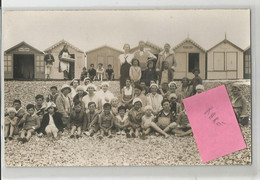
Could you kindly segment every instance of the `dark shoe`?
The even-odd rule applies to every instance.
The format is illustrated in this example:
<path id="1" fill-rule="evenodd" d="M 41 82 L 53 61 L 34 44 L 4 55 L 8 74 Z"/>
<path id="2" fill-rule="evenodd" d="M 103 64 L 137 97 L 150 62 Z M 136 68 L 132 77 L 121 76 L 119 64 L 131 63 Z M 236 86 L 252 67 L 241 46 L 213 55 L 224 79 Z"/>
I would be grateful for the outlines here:
<path id="1" fill-rule="evenodd" d="M 13 140 L 13 137 L 8 137 L 8 140 L 11 140 L 9 141 Z"/>
<path id="2" fill-rule="evenodd" d="M 27 138 L 23 138 L 22 141 L 24 143 L 28 142 Z"/>
<path id="3" fill-rule="evenodd" d="M 112 138 L 112 135 L 109 135 L 108 138 Z"/>
<path id="4" fill-rule="evenodd" d="M 74 138 L 76 136 L 72 135 L 71 134 L 70 138 Z"/>
<path id="5" fill-rule="evenodd" d="M 19 141 L 22 141 L 23 138 L 20 137 L 16 139 Z"/>
<path id="6" fill-rule="evenodd" d="M 94 134 L 95 133 L 90 133 L 90 137 L 92 137 Z"/>
<path id="7" fill-rule="evenodd" d="M 104 138 L 102 137 L 104 136 L 100 135 L 97 137 L 101 140 Z"/>
<path id="8" fill-rule="evenodd" d="M 126 135 L 127 138 L 131 138 L 131 136 L 128 132 Z"/>
<path id="9" fill-rule="evenodd" d="M 131 134 L 132 138 L 136 138 L 136 137 L 135 133 L 133 133 Z"/>
<path id="10" fill-rule="evenodd" d="M 140 139 L 145 140 L 146 139 L 145 134 L 141 134 Z"/>
<path id="11" fill-rule="evenodd" d="M 80 135 L 76 135 L 76 137 L 77 139 L 81 137 Z"/>

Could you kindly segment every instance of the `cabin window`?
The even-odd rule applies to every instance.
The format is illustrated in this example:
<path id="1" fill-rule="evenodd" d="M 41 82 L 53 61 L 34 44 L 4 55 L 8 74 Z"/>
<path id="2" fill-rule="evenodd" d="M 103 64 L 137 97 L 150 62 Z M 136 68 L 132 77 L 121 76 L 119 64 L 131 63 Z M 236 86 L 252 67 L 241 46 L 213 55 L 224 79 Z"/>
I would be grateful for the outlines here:
<path id="1" fill-rule="evenodd" d="M 194 71 L 193 70 L 193 69 L 198 68 L 199 68 L 199 53 L 189 53 L 188 66 L 189 73 L 190 72 Z"/>
<path id="2" fill-rule="evenodd" d="M 4 71 L 7 72 L 11 72 L 13 67 L 12 62 L 12 56 L 10 55 L 5 55 L 4 58 Z"/>

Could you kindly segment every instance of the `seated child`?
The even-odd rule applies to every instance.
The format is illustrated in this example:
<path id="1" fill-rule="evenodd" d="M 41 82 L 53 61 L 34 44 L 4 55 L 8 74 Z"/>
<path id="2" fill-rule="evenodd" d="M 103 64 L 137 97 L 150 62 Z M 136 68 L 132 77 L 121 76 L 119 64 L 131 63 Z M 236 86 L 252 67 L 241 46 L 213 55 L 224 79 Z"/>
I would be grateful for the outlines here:
<path id="1" fill-rule="evenodd" d="M 140 81 L 140 85 L 142 88 L 142 94 L 147 95 L 149 91 L 149 87 L 148 89 L 149 85 L 147 88 L 145 81 L 141 79 Z"/>
<path id="2" fill-rule="evenodd" d="M 159 127 L 158 127 L 154 121 L 155 118 L 153 114 L 152 113 L 153 110 L 151 106 L 149 105 L 147 105 L 144 109 L 145 114 L 143 115 L 142 120 L 142 125 L 141 123 L 142 131 L 142 137 L 144 140 L 144 137 L 150 133 L 151 129 L 151 128 L 155 130 L 157 132 L 165 136 L 165 138 L 167 138 L 170 136 L 165 132 Z"/>
<path id="3" fill-rule="evenodd" d="M 19 123 L 23 123 L 23 127 L 22 130 L 21 135 L 17 140 L 22 142 L 23 143 L 28 142 L 30 139 L 32 135 L 35 131 L 37 129 L 40 127 L 40 123 L 39 116 L 38 117 L 36 113 L 35 115 L 35 108 L 33 104 L 28 104 L 26 107 L 28 113 L 23 116 L 23 117 Z"/>
<path id="4" fill-rule="evenodd" d="M 174 117 L 171 112 L 170 105 L 170 101 L 168 99 L 164 99 L 161 103 L 161 105 L 163 109 L 159 112 L 156 120 L 156 124 L 165 132 L 167 133 L 168 132 L 173 129 L 173 128 L 177 126 L 176 122 L 174 122 Z"/>
<path id="5" fill-rule="evenodd" d="M 98 66 L 96 73 L 97 71 L 97 78 L 99 81 L 103 81 L 104 74 L 105 70 L 104 71 L 103 64 L 101 63 L 99 63 Z"/>
<path id="6" fill-rule="evenodd" d="M 177 116 L 180 112 L 181 112 L 182 108 L 180 103 L 177 102 L 177 95 L 175 93 L 171 93 L 173 94 L 170 94 L 168 99 L 169 99 L 170 102 L 171 112 L 174 117 L 175 120 Z"/>
<path id="7" fill-rule="evenodd" d="M 196 93 L 194 94 L 199 94 L 203 92 L 204 90 L 204 86 L 200 84 L 196 86 Z"/>
<path id="8" fill-rule="evenodd" d="M 7 109 L 7 112 L 8 114 L 5 118 L 4 136 L 6 141 L 8 137 L 9 140 L 13 140 L 13 135 L 18 133 L 18 117 L 15 116 L 17 111 L 16 110 L 14 107 L 11 107 Z"/>
<path id="9" fill-rule="evenodd" d="M 40 94 L 38 94 L 35 98 L 36 105 L 35 106 L 35 111 L 36 115 L 40 118 L 39 119 L 41 123 L 43 116 L 45 113 L 46 104 L 44 102 L 44 96 Z"/>
<path id="10" fill-rule="evenodd" d="M 134 91 L 135 98 L 140 98 L 142 102 L 142 107 L 144 108 L 147 104 L 147 100 L 146 96 L 142 93 L 142 87 L 141 86 L 137 84 L 136 86 L 135 84 Z"/>
<path id="11" fill-rule="evenodd" d="M 173 131 L 175 134 L 175 136 L 184 136 L 192 134 L 192 130 L 185 110 L 183 110 L 178 117 L 176 121 L 177 125 L 178 124 L 176 128 L 173 129 Z"/>
<path id="12" fill-rule="evenodd" d="M 80 80 L 82 81 L 87 77 L 88 73 L 86 67 L 83 67 L 83 71 L 81 73 Z"/>
<path id="13" fill-rule="evenodd" d="M 88 136 L 92 137 L 94 134 L 95 133 L 99 130 L 99 126 L 98 121 L 99 115 L 96 110 L 96 106 L 95 102 L 89 102 L 88 105 L 89 112 L 87 113 L 86 114 L 86 119 L 84 119 L 83 126 L 83 131 L 85 131 L 84 134 L 86 134 Z"/>
<path id="14" fill-rule="evenodd" d="M 189 85 L 193 86 L 192 87 L 192 88 L 191 92 L 192 90 L 191 95 L 197 94 L 196 93 L 196 87 L 197 85 L 202 84 L 202 80 L 200 76 L 199 77 L 200 71 L 200 69 L 196 68 L 194 68 L 192 72 L 194 75 L 194 77 L 191 81 Z"/>
<path id="15" fill-rule="evenodd" d="M 154 83 L 150 85 L 150 92 L 152 93 L 147 94 L 147 105 L 151 105 L 153 109 L 153 114 L 155 115 L 159 114 L 158 113 L 162 108 L 161 103 L 163 99 L 162 95 L 161 95 L 157 93 L 158 87 L 158 85 Z"/>
<path id="16" fill-rule="evenodd" d="M 105 103 L 103 106 L 103 111 L 100 115 L 99 118 L 100 134 L 99 139 L 102 139 L 104 135 L 108 135 L 109 138 L 112 138 L 112 135 L 111 130 L 113 126 L 113 124 L 115 121 L 115 117 L 111 112 L 111 104 L 109 103 Z"/>
<path id="17" fill-rule="evenodd" d="M 46 101 L 47 102 L 52 102 L 56 103 L 56 100 L 59 94 L 58 95 L 58 90 L 56 86 L 52 86 L 51 88 L 50 86 L 50 94 L 47 96 Z"/>
<path id="18" fill-rule="evenodd" d="M 113 115 L 115 116 L 119 113 L 118 112 L 119 101 L 117 97 L 113 97 L 110 101 L 111 105 L 111 110 Z"/>
<path id="19" fill-rule="evenodd" d="M 61 118 L 61 114 L 57 112 L 57 110 L 56 106 L 54 102 L 48 102 L 47 105 L 46 109 L 48 113 L 46 113 L 43 117 L 40 128 L 40 132 L 39 137 L 40 137 L 44 134 L 46 134 L 48 138 L 51 138 L 53 136 L 54 139 L 57 139 L 58 135 L 58 131 L 63 132 L 63 123 Z"/>
<path id="20" fill-rule="evenodd" d="M 112 66 L 113 65 L 109 64 L 107 69 L 106 70 L 106 77 L 108 81 L 112 81 L 114 78 L 114 69 L 113 71 Z"/>
<path id="21" fill-rule="evenodd" d="M 116 116 L 115 125 L 117 132 L 118 135 L 126 135 L 126 130 L 130 129 L 129 128 L 129 124 L 128 113 L 126 113 L 126 109 L 125 106 L 122 105 L 118 107 L 118 112 L 120 113 Z M 131 135 L 127 134 L 127 138 L 128 137 Z"/>
<path id="22" fill-rule="evenodd" d="M 76 138 L 77 138 L 81 137 L 81 133 L 83 125 L 83 121 L 84 122 L 86 118 L 86 114 L 82 106 L 82 103 L 80 102 L 76 102 L 74 106 L 74 109 L 70 115 L 69 121 L 71 126 L 71 133 L 70 138 L 74 138 L 75 137 L 74 135 L 75 131 L 77 131 Z"/>
<path id="23" fill-rule="evenodd" d="M 131 103 L 134 97 L 134 90 L 132 86 L 131 87 L 131 82 L 129 78 L 127 78 L 126 81 L 126 86 L 122 89 L 121 96 L 121 100 L 122 104 L 126 106 L 126 108 L 130 109 L 131 107 Z"/>
<path id="24" fill-rule="evenodd" d="M 95 80 L 96 76 L 96 72 L 97 73 L 95 69 L 94 68 L 94 64 L 90 64 L 90 69 L 88 71 L 89 77 L 91 81 Z"/>
<path id="25" fill-rule="evenodd" d="M 20 100 L 14 100 L 13 103 L 13 107 L 15 108 L 16 112 L 16 117 L 18 118 L 18 122 L 17 120 L 18 124 L 23 117 L 26 112 L 26 110 L 22 107 L 21 102 Z M 20 128 L 21 128 L 23 124 L 19 125 L 21 126 L 17 126 Z"/>
<path id="26" fill-rule="evenodd" d="M 129 115 L 130 127 L 131 125 L 130 130 L 130 134 L 133 138 L 138 137 L 139 137 L 140 131 L 141 131 L 141 127 L 142 117 L 144 113 L 142 110 L 142 102 L 140 98 L 135 98 L 133 101 L 133 105 L 134 105 L 130 111 L 129 112 L 128 117 Z"/>
<path id="27" fill-rule="evenodd" d="M 167 95 L 167 93 L 169 89 L 168 87 L 168 83 L 165 82 L 160 86 L 159 91 L 160 89 L 160 94 L 164 97 L 162 98 L 167 98 L 168 93 Z"/>

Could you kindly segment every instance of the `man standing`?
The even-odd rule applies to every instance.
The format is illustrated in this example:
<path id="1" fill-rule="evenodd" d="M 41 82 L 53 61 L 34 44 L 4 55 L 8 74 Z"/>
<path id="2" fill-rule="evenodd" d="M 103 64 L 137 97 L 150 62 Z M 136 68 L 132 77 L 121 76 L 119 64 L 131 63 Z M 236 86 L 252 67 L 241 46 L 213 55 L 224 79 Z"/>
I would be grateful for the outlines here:
<path id="1" fill-rule="evenodd" d="M 146 70 L 147 66 L 147 65 L 148 60 L 156 60 L 156 56 L 151 53 L 151 52 L 144 50 L 145 45 L 144 41 L 140 41 L 139 44 L 139 50 L 134 53 L 134 58 L 138 59 L 139 60 L 142 73 L 142 77 L 143 76 L 143 72 Z"/>
<path id="2" fill-rule="evenodd" d="M 46 64 L 46 68 L 47 72 L 46 71 L 47 79 L 50 79 L 51 69 L 52 71 L 53 62 L 55 61 L 54 57 L 51 53 L 51 49 L 46 56 L 45 54 L 44 60 Z"/>
<path id="3" fill-rule="evenodd" d="M 62 119 L 64 126 L 68 128 L 70 127 L 69 120 L 70 113 L 72 109 L 72 102 L 68 95 L 71 91 L 70 85 L 64 84 L 61 89 L 61 93 L 59 95 L 56 100 L 56 105 L 59 113 L 61 113 L 62 117 Z"/>
<path id="4" fill-rule="evenodd" d="M 161 52 L 159 54 L 158 60 L 156 64 L 156 70 L 157 72 L 161 70 L 162 68 L 162 63 L 165 61 L 167 61 L 170 69 L 174 72 L 175 70 L 176 65 L 177 65 L 174 53 L 171 49 L 170 51 L 170 46 L 167 42 L 164 46 L 164 50 Z"/>

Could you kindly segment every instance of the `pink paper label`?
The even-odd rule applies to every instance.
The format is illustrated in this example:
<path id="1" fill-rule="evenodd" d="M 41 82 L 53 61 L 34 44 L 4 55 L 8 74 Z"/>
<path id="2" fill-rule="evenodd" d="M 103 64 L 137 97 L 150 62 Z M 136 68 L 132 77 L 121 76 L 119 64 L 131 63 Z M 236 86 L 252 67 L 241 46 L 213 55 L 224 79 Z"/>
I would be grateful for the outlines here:
<path id="1" fill-rule="evenodd" d="M 239 126 L 230 101 L 225 85 L 220 86 L 215 88 L 196 95 L 190 97 L 182 100 L 183 101 L 192 130 L 203 162 L 207 162 L 220 157 L 242 149 L 247 148 L 245 143 Z"/>

